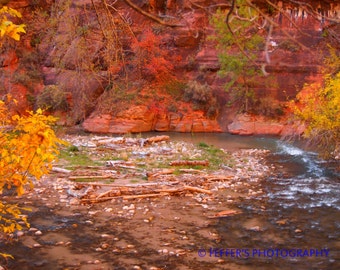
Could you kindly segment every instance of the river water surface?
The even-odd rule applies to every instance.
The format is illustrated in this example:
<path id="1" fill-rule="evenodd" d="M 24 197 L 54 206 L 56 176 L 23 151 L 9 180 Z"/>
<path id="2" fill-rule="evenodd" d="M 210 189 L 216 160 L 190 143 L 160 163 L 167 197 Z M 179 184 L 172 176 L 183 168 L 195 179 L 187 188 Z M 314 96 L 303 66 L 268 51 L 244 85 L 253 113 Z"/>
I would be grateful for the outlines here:
<path id="1" fill-rule="evenodd" d="M 219 200 L 206 205 L 197 202 L 189 197 L 173 196 L 169 198 L 123 202 L 118 201 L 92 205 L 71 205 L 60 201 L 60 195 L 64 189 L 62 185 L 58 190 L 50 187 L 56 177 L 52 175 L 50 179 L 51 183 L 40 186 L 29 205 L 34 210 L 28 214 L 31 226 L 41 231 L 38 235 L 33 231 L 25 232 L 24 236 L 16 238 L 9 244 L 5 246 L 0 243 L 0 252 L 4 249 L 16 258 L 3 265 L 8 269 L 89 270 L 100 269 L 104 270 L 149 269 L 182 270 L 195 269 L 237 270 L 308 269 L 340 269 L 340 175 L 312 151 L 306 149 L 300 144 L 291 144 L 272 137 L 243 137 L 224 134 L 195 134 L 169 133 L 171 141 L 203 142 L 230 151 L 253 148 L 271 150 L 263 165 L 272 167 L 274 172 L 263 179 L 243 186 L 244 192 L 237 193 L 235 200 L 228 199 L 230 189 L 219 190 Z M 223 210 L 237 210 L 238 214 L 216 219 L 207 219 L 217 208 Z M 185 251 L 178 256 L 168 254 L 171 249 Z M 248 193 L 249 188 L 263 191 L 253 196 Z M 134 215 L 125 214 L 133 206 Z M 146 138 L 156 134 L 143 134 Z M 155 219 L 145 221 L 149 216 Z"/>
<path id="2" fill-rule="evenodd" d="M 208 256 L 219 257 L 234 263 L 241 268 L 251 266 L 255 269 L 340 269 L 340 175 L 335 170 L 328 167 L 325 162 L 321 160 L 315 152 L 306 150 L 301 146 L 294 145 L 272 137 L 242 137 L 223 134 L 204 134 L 188 136 L 188 135 L 177 134 L 173 137 L 196 142 L 203 141 L 210 144 L 230 150 L 245 148 L 269 149 L 271 153 L 267 159 L 267 163 L 275 165 L 275 174 L 267 177 L 261 185 L 264 192 L 262 196 L 237 202 L 237 207 L 242 210 L 242 215 L 222 219 L 216 224 L 216 228 L 222 236 L 222 240 L 219 244 L 207 249 Z"/>

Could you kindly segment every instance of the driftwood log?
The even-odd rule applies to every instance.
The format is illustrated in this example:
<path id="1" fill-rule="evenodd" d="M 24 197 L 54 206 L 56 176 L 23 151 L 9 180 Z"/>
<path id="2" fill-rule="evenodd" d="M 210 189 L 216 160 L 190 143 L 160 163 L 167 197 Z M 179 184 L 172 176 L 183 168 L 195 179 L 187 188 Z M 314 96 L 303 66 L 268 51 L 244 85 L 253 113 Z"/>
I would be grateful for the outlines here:
<path id="1" fill-rule="evenodd" d="M 174 160 L 176 161 L 172 161 L 168 164 L 171 166 L 209 166 L 209 161 L 207 160 Z"/>
<path id="2" fill-rule="evenodd" d="M 110 185 L 111 189 L 103 192 L 99 194 L 87 194 L 86 197 L 81 200 L 83 202 L 89 202 L 93 203 L 105 201 L 119 198 L 126 199 L 135 199 L 140 198 L 159 197 L 178 193 L 189 192 L 194 192 L 203 193 L 211 195 L 212 191 L 203 188 L 186 185 L 182 185 L 177 182 L 177 187 L 174 187 L 174 183 L 171 183 L 171 187 L 163 184 L 157 184 L 150 185 L 151 183 L 140 184 L 136 185 L 122 186 L 116 186 Z M 97 183 L 93 186 L 98 185 Z M 104 185 L 107 187 L 108 185 Z"/>

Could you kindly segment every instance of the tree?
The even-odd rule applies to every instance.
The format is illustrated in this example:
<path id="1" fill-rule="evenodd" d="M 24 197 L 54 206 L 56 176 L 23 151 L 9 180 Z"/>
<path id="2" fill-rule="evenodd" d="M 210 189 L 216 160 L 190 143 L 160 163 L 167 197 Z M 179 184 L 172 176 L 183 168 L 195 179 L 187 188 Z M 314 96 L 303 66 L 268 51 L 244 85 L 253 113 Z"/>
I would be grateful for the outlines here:
<path id="1" fill-rule="evenodd" d="M 224 10 L 218 10 L 212 19 L 212 23 L 215 28 L 215 35 L 213 38 L 217 43 L 221 68 L 220 73 L 229 80 L 226 85 L 226 89 L 231 91 L 234 97 L 233 101 L 239 101 L 242 111 L 252 110 L 250 102 L 257 99 L 254 89 L 254 78 L 262 72 L 263 75 L 269 75 L 266 70 L 266 66 L 271 63 L 270 52 L 272 33 L 278 28 L 281 38 L 280 44 L 274 46 L 281 46 L 285 43 L 293 44 L 296 48 L 311 52 L 311 48 L 304 44 L 294 35 L 289 31 L 281 27 L 282 18 L 289 21 L 291 25 L 301 37 L 309 35 L 308 31 L 305 31 L 296 24 L 293 18 L 299 12 L 320 21 L 320 25 L 323 25 L 324 35 L 330 37 L 334 43 L 339 44 L 340 39 L 336 31 L 336 26 L 339 22 L 338 18 L 326 16 L 322 6 L 315 5 L 310 1 L 285 1 L 286 8 L 289 7 L 290 13 L 288 13 L 281 1 L 261 0 L 233 0 L 228 3 L 223 5 Z M 262 100 L 260 98 L 256 104 L 261 104 Z M 278 21 L 274 19 L 277 14 Z"/>
<path id="2" fill-rule="evenodd" d="M 11 114 L 9 109 L 9 105 L 17 101 L 7 94 L 5 101 L 0 100 L 0 194 L 7 190 L 11 190 L 15 187 L 15 192 L 18 196 L 23 195 L 27 184 L 33 189 L 33 179 L 39 179 L 50 171 L 53 162 L 58 154 L 58 145 L 64 142 L 57 138 L 51 126 L 57 120 L 53 117 L 44 115 L 40 108 L 35 112 L 29 112 L 25 115 Z M 25 216 L 21 215 L 22 208 L 15 204 L 10 204 L 5 199 L 0 199 L 0 239 L 6 235 L 22 228 L 21 221 L 27 226 L 30 226 Z M 20 40 L 20 33 L 25 33 L 24 24 L 17 25 L 10 21 L 7 16 L 21 17 L 21 14 L 16 10 L 3 6 L 0 10 L 0 45 L 6 36 L 15 40 Z M 12 256 L 1 252 L 0 255 L 6 258 Z"/>
<path id="3" fill-rule="evenodd" d="M 212 23 L 215 28 L 216 34 L 213 39 L 217 41 L 217 46 L 219 53 L 219 61 L 221 65 L 220 72 L 221 75 L 228 78 L 229 82 L 225 85 L 226 91 L 233 90 L 230 92 L 234 95 L 233 101 L 239 101 L 242 111 L 248 112 L 250 108 L 250 102 L 254 100 L 254 92 L 251 86 L 253 85 L 255 77 L 259 75 L 261 71 L 259 64 L 255 62 L 257 57 L 257 53 L 265 42 L 259 32 L 259 25 L 261 18 L 258 10 L 250 6 L 244 0 L 235 0 L 229 10 L 218 10 L 212 19 Z"/>
<path id="4" fill-rule="evenodd" d="M 298 94 L 297 99 L 298 103 L 293 103 L 293 111 L 296 117 L 301 120 L 306 124 L 306 129 L 304 135 L 304 137 L 308 139 L 320 148 L 325 156 L 336 155 L 335 151 L 339 151 L 340 145 L 340 72 L 339 68 L 335 74 L 325 74 L 323 84 L 314 83 L 316 84 L 304 86 L 309 91 L 303 91 Z"/>
<path id="5" fill-rule="evenodd" d="M 8 104 L 15 101 L 8 95 L 6 102 L 0 100 L 0 194 L 7 190 L 11 190 L 15 187 L 15 193 L 19 196 L 24 194 L 27 183 L 33 189 L 33 179 L 39 179 L 50 171 L 53 162 L 58 154 L 58 145 L 64 142 L 57 138 L 51 126 L 55 122 L 55 118 L 51 116 L 45 116 L 39 108 L 36 113 L 30 112 L 23 116 L 15 114 L 11 115 L 8 108 Z M 7 234 L 14 232 L 16 230 L 21 230 L 22 227 L 18 220 L 23 221 L 28 227 L 29 225 L 26 218 L 21 215 L 21 208 L 16 205 L 10 204 L 3 200 L 0 200 L 0 238 Z"/>

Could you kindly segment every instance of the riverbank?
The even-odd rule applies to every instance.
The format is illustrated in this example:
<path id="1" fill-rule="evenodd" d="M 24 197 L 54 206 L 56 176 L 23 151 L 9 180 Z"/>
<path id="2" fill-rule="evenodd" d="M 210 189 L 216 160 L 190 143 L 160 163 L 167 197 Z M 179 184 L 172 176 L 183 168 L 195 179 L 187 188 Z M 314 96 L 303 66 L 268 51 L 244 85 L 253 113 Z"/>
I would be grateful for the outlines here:
<path id="1" fill-rule="evenodd" d="M 264 160 L 268 150 L 247 149 L 230 152 L 201 142 L 197 144 L 170 140 L 165 137 L 161 140 L 149 143 L 147 138 L 140 138 L 93 136 L 64 136 L 70 144 L 62 153 L 53 173 L 36 184 L 36 188 L 22 197 L 19 202 L 31 208 L 33 212 L 28 212 L 31 228 L 15 233 L 9 243 L 1 247 L 16 258 L 1 264 L 10 269 L 62 269 L 171 269 L 196 269 L 203 266 L 208 269 L 225 269 L 226 263 L 223 258 L 199 256 L 197 252 L 201 248 L 218 244 L 222 237 L 213 227 L 222 218 L 229 218 L 243 213 L 237 206 L 239 201 L 249 200 L 264 193 L 260 182 L 274 170 Z M 252 220 L 245 225 L 248 232 L 261 231 L 261 225 Z M 187 161 L 178 165 L 170 165 L 175 161 Z M 121 191 L 124 186 L 129 189 L 128 194 L 126 189 Z M 196 164 L 188 161 L 201 161 Z M 266 206 L 262 205 L 260 209 L 265 210 Z M 117 186 L 121 193 L 117 194 Z"/>

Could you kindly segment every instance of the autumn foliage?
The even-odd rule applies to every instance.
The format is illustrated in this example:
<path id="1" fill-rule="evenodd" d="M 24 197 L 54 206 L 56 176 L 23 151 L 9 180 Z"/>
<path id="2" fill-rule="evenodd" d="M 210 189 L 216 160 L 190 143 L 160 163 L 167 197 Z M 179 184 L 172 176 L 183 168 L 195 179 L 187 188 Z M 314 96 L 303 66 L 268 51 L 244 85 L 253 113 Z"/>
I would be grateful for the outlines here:
<path id="1" fill-rule="evenodd" d="M 174 67 L 167 54 L 166 50 L 162 50 L 161 45 L 161 39 L 150 30 L 146 30 L 140 41 L 137 40 L 133 43 L 132 48 L 135 54 L 137 63 L 136 65 L 139 69 L 142 77 L 146 79 L 150 80 L 156 83 L 161 83 L 167 81 L 171 78 Z"/>
<path id="2" fill-rule="evenodd" d="M 26 186 L 33 187 L 33 180 L 39 179 L 50 171 L 53 162 L 58 154 L 58 144 L 63 143 L 60 139 L 57 138 L 51 126 L 55 121 L 54 117 L 44 115 L 42 110 L 38 109 L 35 113 L 27 111 L 27 115 L 21 116 L 16 114 L 10 115 L 8 108 L 8 103 L 16 101 L 7 96 L 7 102 L 0 101 L 0 194 L 7 190 L 12 190 L 19 196 L 23 194 Z M 22 220 L 28 226 L 26 218 L 21 215 L 21 209 L 16 205 L 10 204 L 0 199 L 0 235 L 11 233 L 22 228 L 21 224 L 17 220 Z"/>
<path id="3" fill-rule="evenodd" d="M 340 56 L 338 50 L 330 46 L 329 47 L 329 55 L 324 61 L 324 66 L 322 70 L 322 78 L 321 82 L 315 82 L 311 84 L 306 84 L 301 92 L 297 96 L 296 100 L 291 102 L 291 108 L 296 118 L 304 123 L 306 127 L 306 129 L 303 136 L 320 148 L 320 150 L 325 157 L 335 157 L 340 150 L 340 65 Z"/>
<path id="4" fill-rule="evenodd" d="M 21 14 L 17 10 L 10 8 L 6 6 L 3 6 L 0 10 L 0 38 L 3 38 L 7 36 L 17 41 L 20 40 L 20 33 L 25 33 L 25 26 L 24 24 L 20 24 L 18 25 L 12 22 L 9 18 L 10 17 L 16 17 L 21 18 Z M 1 41 L 0 44 L 1 46 Z"/>
<path id="5" fill-rule="evenodd" d="M 315 142 L 315 144 L 325 149 L 329 152 L 333 151 L 338 145 L 340 141 L 340 72 L 339 72 L 333 76 L 329 75 L 325 76 L 325 81 L 323 85 L 317 84 L 306 86 L 309 91 L 303 91 L 297 96 L 298 104 L 294 104 L 294 114 L 305 123 L 307 127 L 304 136 Z"/>

